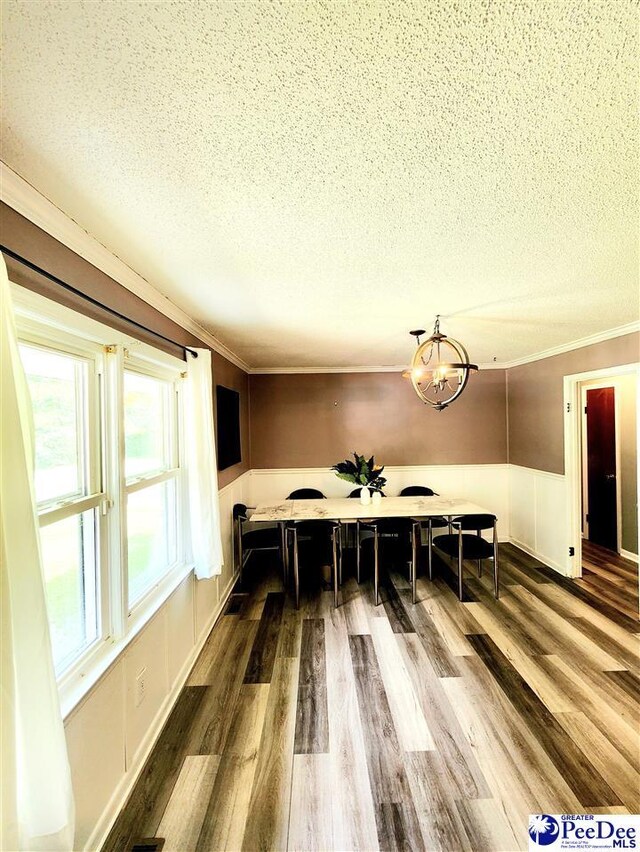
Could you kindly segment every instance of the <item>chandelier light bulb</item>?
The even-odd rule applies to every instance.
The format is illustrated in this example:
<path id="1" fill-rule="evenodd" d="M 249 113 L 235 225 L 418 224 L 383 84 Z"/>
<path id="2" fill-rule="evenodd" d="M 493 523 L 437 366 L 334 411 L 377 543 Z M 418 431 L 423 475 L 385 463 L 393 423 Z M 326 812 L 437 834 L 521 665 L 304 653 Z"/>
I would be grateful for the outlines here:
<path id="1" fill-rule="evenodd" d="M 410 332 L 417 340 L 418 345 L 412 361 L 410 370 L 403 374 L 410 377 L 415 391 L 422 401 L 437 410 L 442 410 L 458 398 L 466 386 L 471 371 L 478 371 L 477 365 L 471 364 L 466 350 L 462 344 L 440 332 L 440 319 L 438 314 L 435 321 L 433 334 L 421 344 L 420 337 L 424 330 Z"/>

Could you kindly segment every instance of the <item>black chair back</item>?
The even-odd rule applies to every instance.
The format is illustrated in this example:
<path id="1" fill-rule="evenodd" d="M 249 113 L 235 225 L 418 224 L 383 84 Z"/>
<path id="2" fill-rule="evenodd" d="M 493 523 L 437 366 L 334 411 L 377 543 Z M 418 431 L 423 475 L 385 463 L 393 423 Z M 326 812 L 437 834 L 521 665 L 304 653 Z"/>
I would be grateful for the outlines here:
<path id="1" fill-rule="evenodd" d="M 497 519 L 495 515 L 488 514 L 463 515 L 452 520 L 452 525 L 455 529 L 479 531 L 493 528 Z"/>
<path id="2" fill-rule="evenodd" d="M 408 486 L 402 489 L 399 496 L 437 496 L 437 493 L 431 489 L 425 486 L 415 485 L 411 485 L 413 486 Z"/>
<path id="3" fill-rule="evenodd" d="M 233 519 L 236 520 L 239 518 L 246 519 L 247 517 L 247 505 L 239 503 L 233 506 Z"/>
<path id="4" fill-rule="evenodd" d="M 414 521 L 410 518 L 399 517 L 401 518 L 378 518 L 371 522 L 371 526 L 377 528 L 379 535 L 391 535 L 398 536 L 406 533 L 411 534 Z"/>
<path id="5" fill-rule="evenodd" d="M 311 488 L 303 488 L 292 491 L 286 499 L 290 500 L 313 499 L 326 499 L 325 495 L 319 490 Z"/>

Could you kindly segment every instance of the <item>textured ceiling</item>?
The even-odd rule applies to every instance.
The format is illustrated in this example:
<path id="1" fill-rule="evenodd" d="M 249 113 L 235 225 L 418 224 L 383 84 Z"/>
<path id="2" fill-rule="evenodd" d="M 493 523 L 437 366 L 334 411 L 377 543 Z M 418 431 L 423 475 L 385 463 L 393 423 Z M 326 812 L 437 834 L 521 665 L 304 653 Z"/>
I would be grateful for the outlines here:
<path id="1" fill-rule="evenodd" d="M 253 366 L 346 366 L 407 363 L 414 346 L 406 331 L 416 326 L 431 327 L 435 312 L 444 315 L 443 330 L 463 339 L 475 361 L 515 359 L 638 319 L 638 24 L 636 3 L 625 0 L 430 0 L 375 2 L 229 0 L 225 2 L 3 2 L 3 160 Z"/>

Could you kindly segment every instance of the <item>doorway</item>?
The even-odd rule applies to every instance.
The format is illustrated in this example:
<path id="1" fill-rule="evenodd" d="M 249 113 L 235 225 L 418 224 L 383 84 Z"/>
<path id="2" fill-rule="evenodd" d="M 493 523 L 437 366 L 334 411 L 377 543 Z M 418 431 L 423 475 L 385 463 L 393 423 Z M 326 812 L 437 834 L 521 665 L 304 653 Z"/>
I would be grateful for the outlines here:
<path id="1" fill-rule="evenodd" d="M 640 374 L 637 363 L 611 369 L 564 376 L 565 423 L 565 467 L 568 515 L 568 550 L 567 573 L 587 594 L 593 606 L 614 608 L 628 617 L 638 619 L 638 482 L 640 478 L 637 454 L 639 407 L 638 381 Z"/>
<path id="2" fill-rule="evenodd" d="M 604 385 L 584 383 L 582 387 L 583 416 L 582 421 L 582 538 L 607 550 L 619 553 L 620 547 L 621 496 L 620 491 L 620 438 L 618 430 L 619 417 L 615 384 Z"/>

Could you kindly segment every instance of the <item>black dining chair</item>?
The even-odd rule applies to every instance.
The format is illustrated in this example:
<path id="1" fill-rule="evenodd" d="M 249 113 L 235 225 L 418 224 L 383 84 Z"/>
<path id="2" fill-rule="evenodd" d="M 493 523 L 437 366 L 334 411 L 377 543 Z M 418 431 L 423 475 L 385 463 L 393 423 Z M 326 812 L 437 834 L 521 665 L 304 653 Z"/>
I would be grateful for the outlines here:
<path id="1" fill-rule="evenodd" d="M 499 577 L 498 554 L 497 519 L 495 515 L 489 514 L 477 514 L 456 517 L 450 522 L 455 532 L 449 534 L 437 536 L 433 539 L 432 545 L 450 557 L 457 558 L 458 580 L 458 600 L 463 601 L 463 559 L 477 560 L 478 566 L 478 576 L 482 577 L 482 559 L 493 558 L 494 595 L 497 600 L 499 596 Z M 488 543 L 482 536 L 482 530 L 493 529 L 493 541 Z M 430 547 L 429 554 L 430 561 L 432 556 Z"/>
<path id="2" fill-rule="evenodd" d="M 420 540 L 420 522 L 410 518 L 380 518 L 369 521 L 358 521 L 357 559 L 359 564 L 361 546 L 360 531 L 370 531 L 374 534 L 371 539 L 373 551 L 375 605 L 379 606 L 379 574 L 380 540 L 395 541 L 399 543 L 401 547 L 408 541 L 411 547 L 410 574 L 410 580 L 412 588 L 412 600 L 415 605 L 416 597 L 417 563 Z"/>
<path id="3" fill-rule="evenodd" d="M 361 531 L 361 521 L 356 519 L 356 580 L 359 585 L 360 581 L 361 555 L 360 551 Z M 347 498 L 358 499 L 360 496 L 362 486 L 351 491 Z M 378 489 L 382 498 L 386 497 L 386 495 L 383 491 Z"/>
<path id="4" fill-rule="evenodd" d="M 339 521 L 312 520 L 308 521 L 303 520 L 299 521 L 289 521 L 286 526 L 286 534 L 288 538 L 287 546 L 291 543 L 293 551 L 293 563 L 294 589 L 296 609 L 299 609 L 299 540 L 304 537 L 309 540 L 330 542 L 331 552 L 332 574 L 334 597 L 334 606 L 338 607 L 339 581 L 339 565 L 341 559 L 340 525 Z M 319 540 L 318 533 L 322 534 Z"/>
<path id="5" fill-rule="evenodd" d="M 427 528 L 428 540 L 428 545 L 430 549 L 433 535 L 433 530 L 436 529 L 448 527 L 450 533 L 452 532 L 452 528 L 448 519 L 442 516 L 433 516 L 422 522 L 421 526 Z M 400 496 L 439 496 L 437 492 L 426 486 L 419 485 L 405 486 L 400 492 Z M 432 559 L 430 550 L 428 563 L 429 579 L 432 580 Z"/>
<path id="6" fill-rule="evenodd" d="M 322 492 L 317 489 L 309 488 L 302 488 L 292 491 L 286 499 L 289 500 L 318 499 L 326 499 L 326 496 Z"/>
<path id="7" fill-rule="evenodd" d="M 419 485 L 405 486 L 400 492 L 399 496 L 438 496 L 437 493 L 428 487 Z"/>
<path id="8" fill-rule="evenodd" d="M 243 572 L 245 564 L 252 552 L 259 551 L 279 549 L 284 568 L 284 528 L 260 526 L 254 529 L 244 530 L 245 525 L 250 522 L 250 514 L 252 510 L 242 503 L 233 505 L 234 545 L 234 553 L 239 576 L 239 582 L 242 586 L 243 578 Z"/>
<path id="9" fill-rule="evenodd" d="M 339 522 L 318 520 L 292 521 L 287 523 L 285 531 L 285 571 L 288 575 L 289 553 L 289 547 L 293 548 L 294 585 L 296 604 L 299 608 L 299 546 L 302 541 L 308 542 L 312 541 L 321 547 L 328 542 L 330 543 L 331 555 L 333 570 L 334 602 L 338 606 L 338 590 L 342 577 L 342 548 L 339 531 L 340 527 Z M 290 493 L 287 500 L 296 500 L 326 499 L 326 495 L 317 489 L 311 488 L 299 488 Z"/>

